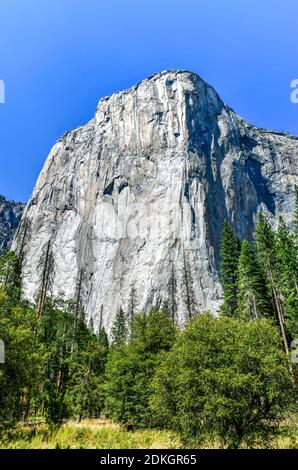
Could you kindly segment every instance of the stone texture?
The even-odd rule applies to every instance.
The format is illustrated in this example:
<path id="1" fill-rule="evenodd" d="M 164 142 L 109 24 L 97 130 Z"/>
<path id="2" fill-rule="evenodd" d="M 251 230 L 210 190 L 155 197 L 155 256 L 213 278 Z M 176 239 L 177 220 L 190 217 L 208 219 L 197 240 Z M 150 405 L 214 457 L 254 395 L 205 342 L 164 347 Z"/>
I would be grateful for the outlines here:
<path id="1" fill-rule="evenodd" d="M 218 278 L 220 230 L 224 219 L 228 218 L 241 237 L 251 239 L 253 223 L 257 212 L 262 209 L 271 217 L 281 213 L 290 224 L 294 201 L 293 186 L 298 183 L 298 139 L 285 133 L 258 129 L 235 114 L 220 98 L 216 92 L 197 75 L 186 71 L 165 71 L 148 78 L 132 88 L 101 99 L 98 105 L 95 118 L 85 125 L 67 133 L 53 146 L 22 217 L 31 221 L 31 237 L 27 250 L 23 280 L 24 291 L 29 298 L 33 298 L 39 283 L 39 264 L 43 247 L 51 239 L 55 261 L 55 278 L 53 294 L 62 294 L 66 297 L 74 297 L 79 273 L 83 272 L 83 298 L 87 316 L 97 330 L 102 317 L 103 324 L 109 331 L 117 310 L 121 305 L 126 313 L 146 309 L 151 305 L 159 306 L 171 300 L 170 278 L 173 273 L 177 284 L 176 298 L 179 321 L 183 321 L 187 312 L 185 296 L 185 271 L 188 271 L 197 311 L 209 309 L 215 312 L 220 303 L 221 291 Z M 20 234 L 14 239 L 14 249 L 20 244 Z"/>
<path id="2" fill-rule="evenodd" d="M 10 249 L 13 238 L 16 230 L 21 218 L 24 207 L 24 204 L 8 200 L 3 196 L 0 195 L 0 255 L 6 251 Z"/>

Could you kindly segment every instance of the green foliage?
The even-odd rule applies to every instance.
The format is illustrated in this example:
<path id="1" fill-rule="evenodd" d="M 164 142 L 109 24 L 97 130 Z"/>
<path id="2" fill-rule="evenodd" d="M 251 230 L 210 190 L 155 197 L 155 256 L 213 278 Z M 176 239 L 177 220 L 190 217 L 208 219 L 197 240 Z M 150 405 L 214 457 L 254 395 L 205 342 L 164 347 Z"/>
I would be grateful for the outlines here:
<path id="1" fill-rule="evenodd" d="M 270 317 L 279 327 L 285 352 L 289 355 L 291 340 L 297 339 L 298 331 L 298 188 L 295 187 L 296 199 L 294 214 L 294 228 L 291 232 L 282 218 L 279 219 L 278 228 L 274 231 L 263 213 L 259 213 L 255 231 L 255 245 L 250 245 L 245 239 L 241 246 L 240 258 L 237 254 L 237 239 L 229 224 L 225 221 L 221 242 L 221 278 L 224 294 L 224 300 L 221 310 L 223 314 L 248 320 L 255 317 Z"/>
<path id="2" fill-rule="evenodd" d="M 294 187 L 295 193 L 295 204 L 293 218 L 293 222 L 294 227 L 293 234 L 295 242 L 296 248 L 297 251 L 298 249 L 298 186 L 296 186 Z"/>
<path id="3" fill-rule="evenodd" d="M 193 320 L 191 313 L 193 308 L 192 277 L 186 257 L 184 261 L 183 295 L 187 299 L 189 322 L 185 330 L 178 335 L 175 324 L 175 279 L 170 280 L 171 315 L 153 308 L 149 313 L 133 314 L 134 299 L 132 294 L 130 334 L 124 312 L 119 310 L 112 328 L 110 349 L 106 332 L 102 328 L 94 335 L 92 317 L 87 328 L 81 301 L 81 274 L 76 299 L 67 302 L 51 298 L 51 285 L 55 273 L 50 241 L 41 263 L 43 273 L 38 290 L 41 294 L 35 306 L 23 300 L 21 294 L 21 262 L 13 252 L 0 257 L 0 338 L 4 340 L 6 348 L 6 363 L 0 365 L 0 434 L 20 421 L 38 417 L 46 420 L 51 428 L 70 418 L 81 419 L 99 417 L 103 411 L 127 428 L 140 428 L 156 426 L 173 429 L 179 432 L 185 445 L 198 445 L 207 439 L 228 447 L 248 446 L 262 442 L 269 437 L 291 401 L 292 382 L 289 377 L 288 355 L 290 341 L 298 335 L 298 191 L 296 187 L 296 201 L 294 231 L 290 232 L 284 221 L 280 219 L 277 231 L 273 231 L 265 217 L 260 213 L 256 229 L 254 246 L 246 241 L 241 244 L 228 223 L 224 223 L 221 245 L 221 280 L 223 285 L 224 299 L 219 320 L 206 313 Z"/>
<path id="4" fill-rule="evenodd" d="M 115 321 L 112 328 L 111 335 L 111 346 L 115 348 L 117 348 L 126 343 L 128 333 L 127 326 L 126 317 L 124 312 L 122 308 L 119 308 L 121 309 L 117 312 Z"/>
<path id="5" fill-rule="evenodd" d="M 274 269 L 276 262 L 276 252 L 275 235 L 271 227 L 263 214 L 264 213 L 259 213 L 257 223 L 255 229 L 255 235 L 257 250 L 258 255 L 260 260 L 263 264 L 265 269 L 269 275 L 273 275 Z"/>
<path id="6" fill-rule="evenodd" d="M 55 424 L 61 424 L 66 418 L 75 417 L 79 419 L 83 417 L 98 416 L 103 406 L 103 396 L 101 386 L 103 380 L 107 348 L 106 337 L 101 332 L 100 339 L 86 327 L 83 310 L 76 318 L 74 302 L 58 303 L 49 302 L 45 305 L 39 331 L 39 339 L 44 350 L 45 362 L 41 384 L 41 392 L 39 396 L 40 403 L 38 409 L 44 410 L 47 420 Z"/>
<path id="7" fill-rule="evenodd" d="M 241 245 L 241 249 L 238 268 L 238 293 L 237 297 L 238 303 L 238 316 L 247 320 L 264 316 L 269 316 L 272 312 L 273 308 L 270 302 L 267 285 L 264 275 L 257 258 L 253 247 L 248 241 L 243 241 Z"/>
<path id="8" fill-rule="evenodd" d="M 3 288 L 7 292 L 10 303 L 14 305 L 18 301 L 20 297 L 21 287 L 21 279 L 20 281 L 21 268 L 19 259 L 14 252 L 8 252 L 0 257 L 0 284 Z"/>
<path id="9" fill-rule="evenodd" d="M 17 304 L 15 300 L 17 296 L 19 281 L 16 276 L 15 267 L 17 263 L 14 255 L 10 253 L 0 258 L 0 339 L 4 342 L 5 348 L 5 363 L 0 365 L 0 433 L 2 433 L 8 428 L 14 425 L 22 416 L 26 411 L 28 399 L 28 393 L 30 389 L 36 390 L 40 368 L 40 355 L 39 347 L 35 343 L 33 332 L 35 323 L 35 314 L 33 309 L 23 304 Z"/>
<path id="10" fill-rule="evenodd" d="M 105 365 L 108 349 L 107 335 L 102 329 L 97 336 L 88 329 L 84 321 L 84 312 L 76 309 L 75 302 L 65 302 L 48 299 L 43 307 L 41 319 L 37 315 L 36 309 L 20 299 L 20 268 L 19 261 L 15 254 L 9 253 L 0 257 L 0 338 L 5 342 L 6 358 L 5 364 L 0 366 L 0 385 L 1 389 L 0 406 L 0 431 L 11 427 L 20 419 L 26 420 L 30 416 L 43 415 L 50 424 L 59 425 L 67 418 L 72 417 L 78 418 L 94 416 L 99 416 L 104 404 L 103 387 Z"/>
<path id="11" fill-rule="evenodd" d="M 274 313 L 275 320 L 279 325 L 280 331 L 282 336 L 285 351 L 289 354 L 289 345 L 291 340 L 297 333 L 298 326 L 297 321 L 298 290 L 297 279 L 298 274 L 297 269 L 297 252 L 295 242 L 295 229 L 292 235 L 281 218 L 279 221 L 278 231 L 274 233 L 268 222 L 262 214 L 260 214 L 255 232 L 257 247 L 258 257 L 264 268 L 267 277 L 267 281 L 272 293 L 272 302 L 275 308 Z"/>
<path id="12" fill-rule="evenodd" d="M 240 249 L 240 245 L 239 241 L 228 222 L 224 221 L 223 230 L 221 239 L 220 250 L 221 261 L 220 270 L 220 276 L 223 289 L 223 304 L 221 308 L 222 313 L 228 316 L 231 316 L 235 314 L 237 307 L 237 298 L 238 276 L 238 262 Z"/>
<path id="13" fill-rule="evenodd" d="M 233 448 L 243 444 L 250 446 L 253 442 L 262 441 L 270 436 L 278 419 L 291 402 L 291 383 L 288 370 L 287 360 L 280 346 L 280 338 L 277 330 L 268 320 L 264 319 L 247 322 L 225 317 L 216 318 L 209 314 L 203 314 L 196 318 L 181 334 L 174 346 L 159 366 L 153 382 L 154 393 L 150 401 L 151 411 L 156 420 L 156 424 L 178 430 L 187 445 L 199 445 L 206 439 L 219 439 L 222 446 Z"/>
<path id="14" fill-rule="evenodd" d="M 285 309 L 286 325 L 287 331 L 291 338 L 293 339 L 298 336 L 298 273 L 297 254 L 295 246 L 295 241 L 294 234 L 291 233 L 282 218 L 280 218 L 276 236 L 276 267 L 277 271 L 278 287 L 282 297 Z"/>
<path id="15" fill-rule="evenodd" d="M 102 344 L 94 335 L 88 342 L 83 351 L 77 356 L 76 361 L 73 365 L 74 367 L 68 384 L 66 396 L 69 406 L 71 416 L 76 416 L 79 421 L 84 417 L 90 418 L 95 417 L 99 417 L 104 407 L 104 381 L 105 367 L 108 349 L 106 345 Z"/>
<path id="16" fill-rule="evenodd" d="M 109 416 L 125 425 L 127 428 L 142 427 L 150 426 L 152 420 L 148 404 L 151 392 L 151 379 L 153 378 L 155 370 L 160 361 L 162 351 L 168 351 L 172 346 L 175 336 L 175 327 L 165 312 L 153 309 L 149 314 L 139 314 L 134 317 L 131 327 L 131 337 L 129 343 L 111 351 L 108 358 L 106 372 L 107 377 L 106 390 L 106 409 Z"/>

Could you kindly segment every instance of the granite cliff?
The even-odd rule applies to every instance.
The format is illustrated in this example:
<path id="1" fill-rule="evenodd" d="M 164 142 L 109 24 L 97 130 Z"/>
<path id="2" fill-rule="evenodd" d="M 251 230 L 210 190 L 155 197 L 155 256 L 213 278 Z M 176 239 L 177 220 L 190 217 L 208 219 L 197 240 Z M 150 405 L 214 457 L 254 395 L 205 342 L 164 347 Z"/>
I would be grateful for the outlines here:
<path id="1" fill-rule="evenodd" d="M 254 220 L 259 209 L 265 211 L 270 219 L 281 213 L 290 224 L 294 200 L 293 186 L 298 183 L 298 139 L 285 133 L 259 129 L 244 120 L 223 102 L 213 88 L 195 74 L 185 71 L 165 71 L 148 78 L 132 88 L 101 99 L 94 117 L 89 123 L 67 133 L 55 144 L 47 159 L 23 215 L 22 222 L 13 244 L 13 249 L 18 250 L 22 239 L 22 228 L 30 221 L 30 238 L 27 243 L 23 274 L 23 286 L 26 297 L 33 299 L 40 281 L 40 259 L 49 240 L 54 260 L 53 295 L 75 296 L 78 284 L 88 320 L 92 319 L 96 330 L 101 323 L 109 330 L 119 307 L 129 314 L 157 305 L 174 305 L 180 323 L 188 315 L 187 294 L 191 296 L 196 311 L 216 311 L 220 303 L 221 291 L 218 279 L 220 231 L 226 217 L 241 237 L 251 239 Z"/>

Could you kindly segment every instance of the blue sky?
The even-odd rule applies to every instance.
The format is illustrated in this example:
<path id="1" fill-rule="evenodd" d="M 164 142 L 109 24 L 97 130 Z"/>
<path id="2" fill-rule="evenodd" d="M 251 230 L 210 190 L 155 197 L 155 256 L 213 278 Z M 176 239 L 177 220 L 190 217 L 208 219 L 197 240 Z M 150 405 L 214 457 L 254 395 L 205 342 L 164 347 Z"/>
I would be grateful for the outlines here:
<path id="1" fill-rule="evenodd" d="M 4 80 L 6 89 L 6 104 L 0 104 L 0 192 L 9 198 L 26 201 L 30 195 L 39 172 L 50 149 L 60 135 L 92 118 L 100 97 L 131 86 L 147 76 L 161 70 L 179 68 L 191 70 L 197 73 L 217 90 L 223 99 L 240 115 L 259 126 L 298 134 L 298 105 L 290 101 L 290 82 L 298 76 L 298 0 L 73 0 L 0 0 L 0 80 Z"/>

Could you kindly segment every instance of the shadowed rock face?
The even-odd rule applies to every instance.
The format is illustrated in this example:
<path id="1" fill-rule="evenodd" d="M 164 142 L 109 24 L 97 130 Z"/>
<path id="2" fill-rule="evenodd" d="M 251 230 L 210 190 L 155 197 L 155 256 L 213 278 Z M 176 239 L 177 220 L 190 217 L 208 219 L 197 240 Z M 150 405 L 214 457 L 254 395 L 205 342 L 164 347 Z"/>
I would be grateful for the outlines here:
<path id="1" fill-rule="evenodd" d="M 10 249 L 13 238 L 16 230 L 21 218 L 24 207 L 24 204 L 8 200 L 0 195 L 0 255 L 1 255 Z"/>
<path id="2" fill-rule="evenodd" d="M 197 312 L 209 309 L 215 312 L 219 305 L 221 293 L 218 278 L 220 232 L 224 219 L 228 219 L 241 237 L 251 239 L 254 219 L 260 208 L 270 217 L 281 213 L 289 223 L 294 203 L 293 185 L 298 183 L 298 139 L 289 135 L 256 128 L 239 117 L 222 101 L 214 90 L 195 74 L 184 71 L 166 71 L 150 77 L 131 89 L 103 98 L 99 103 L 95 118 L 85 125 L 65 134 L 54 146 L 43 168 L 21 220 L 31 220 L 31 237 L 26 250 L 23 283 L 25 294 L 32 299 L 40 280 L 39 265 L 41 254 L 47 242 L 51 240 L 55 263 L 55 278 L 53 293 L 70 297 L 74 296 L 81 272 L 82 286 L 81 293 L 88 318 L 98 329 L 101 317 L 104 326 L 109 330 L 118 308 L 122 307 L 128 314 L 157 305 L 177 303 L 178 319 L 182 322 L 187 314 L 187 300 L 185 290 L 185 272 Z M 20 230 L 14 241 L 14 249 L 20 245 Z"/>

